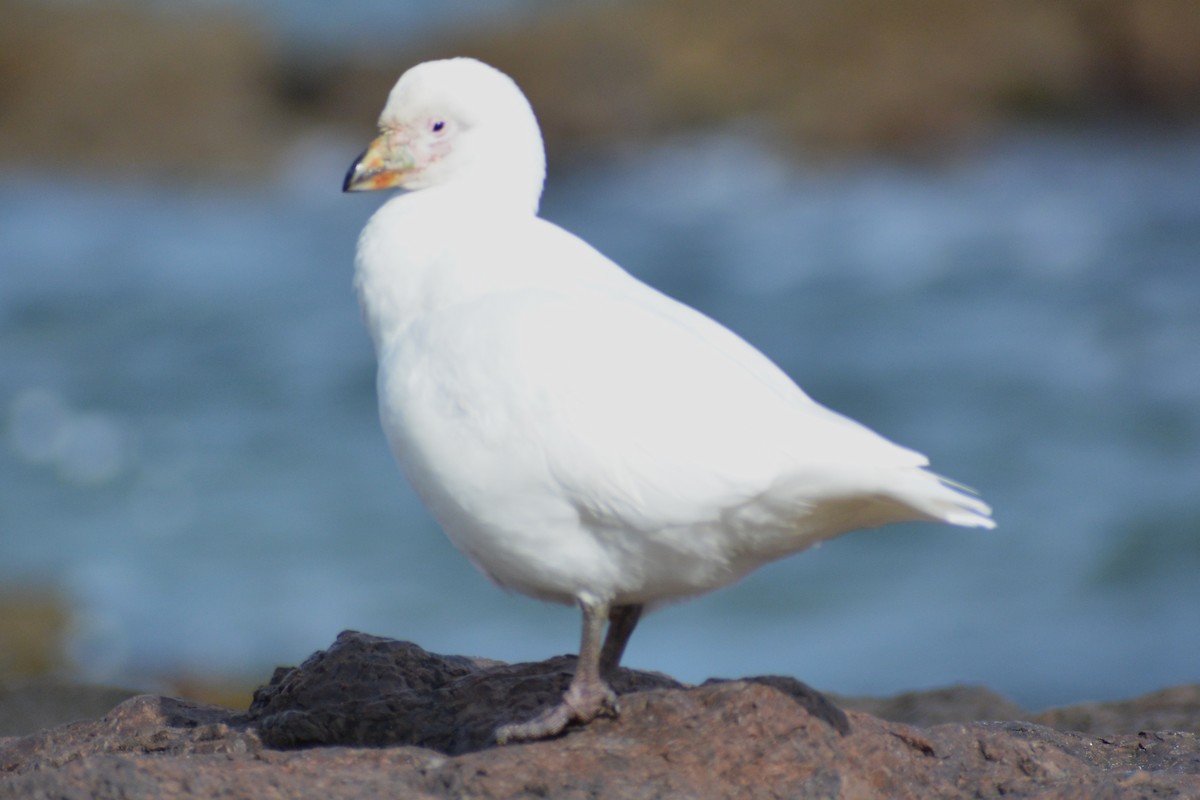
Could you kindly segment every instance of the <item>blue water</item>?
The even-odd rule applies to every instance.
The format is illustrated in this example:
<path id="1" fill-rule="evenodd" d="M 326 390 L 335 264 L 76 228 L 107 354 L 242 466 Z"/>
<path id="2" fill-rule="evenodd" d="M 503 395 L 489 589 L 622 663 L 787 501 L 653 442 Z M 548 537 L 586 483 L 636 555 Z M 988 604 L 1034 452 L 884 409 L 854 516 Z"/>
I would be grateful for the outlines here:
<path id="1" fill-rule="evenodd" d="M 781 161 L 748 140 L 713 133 L 551 177 L 543 213 L 584 236 L 643 278 L 733 327 L 779 362 L 816 398 L 931 456 L 937 470 L 978 488 L 995 508 L 1000 528 L 991 534 L 916 524 L 853 535 L 763 569 L 735 587 L 656 613 L 633 636 L 626 663 L 697 679 L 781 672 L 840 693 L 884 693 L 956 682 L 985 683 L 1031 707 L 1123 696 L 1200 678 L 1200 151 L 1200 133 L 1116 132 L 1018 135 L 947 165 L 874 162 L 825 172 Z M 213 672 L 265 680 L 275 664 L 298 662 L 347 627 L 413 640 L 436 651 L 523 661 L 574 650 L 578 637 L 577 613 L 496 590 L 451 548 L 402 483 L 375 421 L 372 356 L 349 285 L 355 236 L 381 197 L 340 195 L 340 177 L 362 143 L 316 139 L 295 152 L 281 176 L 257 186 L 200 187 L 14 172 L 0 175 L 0 581 L 58 586 L 77 611 L 68 650 L 85 678 L 133 682 L 159 671 Z"/>

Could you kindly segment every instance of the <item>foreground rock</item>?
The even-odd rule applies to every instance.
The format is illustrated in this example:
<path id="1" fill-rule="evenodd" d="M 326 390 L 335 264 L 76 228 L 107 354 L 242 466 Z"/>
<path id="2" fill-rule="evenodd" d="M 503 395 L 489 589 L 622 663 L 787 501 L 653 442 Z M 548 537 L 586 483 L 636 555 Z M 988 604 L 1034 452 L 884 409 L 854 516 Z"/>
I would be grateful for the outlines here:
<path id="1" fill-rule="evenodd" d="M 410 644 L 346 632 L 329 650 L 316 654 L 298 669 L 279 669 L 245 714 L 147 694 L 124 701 L 103 718 L 0 741 L 0 798 L 228 797 L 364 798 L 369 797 L 880 797 L 1200 797 L 1200 742 L 1192 732 L 1132 732 L 1100 738 L 1025 722 L 948 723 L 920 729 L 853 711 L 843 714 L 802 683 L 786 678 L 717 682 L 687 688 L 660 674 L 621 671 L 622 715 L 544 742 L 497 749 L 488 741 L 492 727 L 552 702 L 569 677 L 572 658 L 517 665 L 430 654 Z"/>

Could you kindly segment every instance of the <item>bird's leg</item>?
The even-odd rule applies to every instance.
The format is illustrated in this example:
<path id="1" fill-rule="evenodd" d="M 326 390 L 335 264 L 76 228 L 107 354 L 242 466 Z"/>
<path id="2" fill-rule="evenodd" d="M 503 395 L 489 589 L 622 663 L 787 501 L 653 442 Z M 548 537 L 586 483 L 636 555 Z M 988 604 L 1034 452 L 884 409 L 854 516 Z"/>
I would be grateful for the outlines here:
<path id="1" fill-rule="evenodd" d="M 611 681 L 623 655 L 627 643 L 640 619 L 643 609 L 641 604 L 612 606 L 609 615 L 609 626 L 600 655 L 599 670 L 601 677 L 607 681 Z"/>
<path id="2" fill-rule="evenodd" d="M 615 716 L 617 712 L 616 695 L 600 675 L 601 642 L 609 615 L 608 603 L 581 599 L 580 604 L 583 614 L 583 624 L 580 653 L 574 675 L 561 703 L 549 709 L 528 722 L 507 724 L 496 729 L 495 736 L 497 743 L 502 745 L 512 741 L 543 739 L 559 734 L 572 722 L 587 723 L 599 716 Z"/>

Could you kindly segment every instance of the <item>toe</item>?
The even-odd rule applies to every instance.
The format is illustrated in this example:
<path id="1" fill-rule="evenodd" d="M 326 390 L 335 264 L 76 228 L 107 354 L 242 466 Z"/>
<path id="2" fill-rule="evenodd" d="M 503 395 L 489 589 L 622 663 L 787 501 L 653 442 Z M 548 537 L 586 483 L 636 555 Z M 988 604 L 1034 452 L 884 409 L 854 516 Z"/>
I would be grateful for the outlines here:
<path id="1" fill-rule="evenodd" d="M 564 702 L 547 710 L 533 719 L 523 723 L 511 723 L 498 727 L 494 734 L 497 744 L 502 745 L 519 741 L 531 741 L 553 737 L 562 732 L 575 717 L 573 707 Z"/>
<path id="2" fill-rule="evenodd" d="M 528 722 L 507 724 L 497 728 L 494 735 L 497 743 L 501 745 L 518 741 L 529 741 L 548 738 L 558 735 L 571 723 L 585 724 L 601 716 L 615 717 L 620 713 L 615 693 L 606 684 L 573 684 L 565 694 L 561 703 L 547 710 Z"/>

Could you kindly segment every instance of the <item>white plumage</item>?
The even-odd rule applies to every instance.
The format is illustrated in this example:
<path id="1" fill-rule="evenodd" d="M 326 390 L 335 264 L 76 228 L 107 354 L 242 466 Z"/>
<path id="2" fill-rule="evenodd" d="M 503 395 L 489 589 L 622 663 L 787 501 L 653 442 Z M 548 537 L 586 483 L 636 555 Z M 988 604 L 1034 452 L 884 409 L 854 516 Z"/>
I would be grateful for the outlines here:
<path id="1" fill-rule="evenodd" d="M 573 697 L 533 722 L 501 729 L 497 738 L 534 738 L 612 709 L 611 693 L 588 673 L 589 631 L 615 621 L 602 670 L 613 670 L 642 606 L 695 595 L 732 582 L 762 564 L 848 531 L 909 519 L 993 528 L 986 504 L 925 469 L 927 459 L 814 402 L 769 360 L 726 328 L 640 282 L 579 238 L 536 216 L 545 168 L 540 134 L 528 102 L 508 77 L 475 60 L 455 59 L 418 65 L 401 76 L 380 118 L 380 135 L 347 174 L 346 189 L 406 188 L 377 211 L 361 234 L 356 265 L 356 285 L 379 360 L 378 389 L 382 424 L 404 473 L 457 547 L 498 584 L 546 600 L 580 604 L 585 614 L 585 642 Z M 615 624 L 620 609 L 634 618 L 626 627 Z"/>

